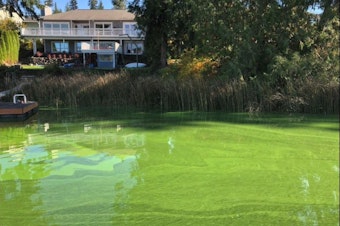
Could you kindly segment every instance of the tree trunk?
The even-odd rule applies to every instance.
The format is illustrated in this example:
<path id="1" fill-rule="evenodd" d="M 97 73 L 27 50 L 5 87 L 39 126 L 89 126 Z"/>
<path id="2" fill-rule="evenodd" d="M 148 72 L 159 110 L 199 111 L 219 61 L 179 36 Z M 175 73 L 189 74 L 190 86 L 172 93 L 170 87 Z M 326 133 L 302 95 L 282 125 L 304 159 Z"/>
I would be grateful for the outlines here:
<path id="1" fill-rule="evenodd" d="M 165 35 L 164 34 L 161 41 L 161 45 L 160 48 L 161 46 L 160 60 L 160 64 L 162 68 L 167 66 L 167 43 Z"/>

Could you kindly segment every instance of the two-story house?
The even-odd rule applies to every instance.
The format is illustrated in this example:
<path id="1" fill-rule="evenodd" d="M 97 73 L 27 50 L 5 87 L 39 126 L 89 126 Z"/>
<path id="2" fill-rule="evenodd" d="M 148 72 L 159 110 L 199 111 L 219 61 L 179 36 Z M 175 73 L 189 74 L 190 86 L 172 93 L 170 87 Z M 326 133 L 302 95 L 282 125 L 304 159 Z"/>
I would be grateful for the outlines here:
<path id="1" fill-rule="evenodd" d="M 37 53 L 36 42 L 38 39 L 42 40 L 44 45 L 44 55 L 50 55 L 73 54 L 80 55 L 82 64 L 103 68 L 115 68 L 117 65 L 117 58 L 118 54 L 131 55 L 135 55 L 138 60 L 138 55 L 143 54 L 144 48 L 144 36 L 137 28 L 137 24 L 135 21 L 135 15 L 125 10 L 75 10 L 54 14 L 48 13 L 49 9 L 44 12 L 48 12 L 38 20 L 28 20 L 24 21 L 24 25 L 21 31 L 21 37 L 33 39 L 33 53 Z"/>

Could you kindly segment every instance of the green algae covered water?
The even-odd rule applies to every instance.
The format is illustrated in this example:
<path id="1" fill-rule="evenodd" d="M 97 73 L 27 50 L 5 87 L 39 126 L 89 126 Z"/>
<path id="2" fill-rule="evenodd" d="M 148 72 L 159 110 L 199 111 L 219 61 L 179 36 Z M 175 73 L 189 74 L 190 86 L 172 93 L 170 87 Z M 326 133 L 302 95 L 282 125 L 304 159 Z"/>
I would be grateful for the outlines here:
<path id="1" fill-rule="evenodd" d="M 85 111 L 67 112 L 41 110 L 35 118 L 21 123 L 0 123 L 0 225 L 198 225 L 335 225 L 339 225 L 339 119 L 334 116 L 295 115 L 268 115 L 256 116 L 244 114 L 209 113 L 173 113 L 159 114 L 139 113 L 123 114 Z"/>

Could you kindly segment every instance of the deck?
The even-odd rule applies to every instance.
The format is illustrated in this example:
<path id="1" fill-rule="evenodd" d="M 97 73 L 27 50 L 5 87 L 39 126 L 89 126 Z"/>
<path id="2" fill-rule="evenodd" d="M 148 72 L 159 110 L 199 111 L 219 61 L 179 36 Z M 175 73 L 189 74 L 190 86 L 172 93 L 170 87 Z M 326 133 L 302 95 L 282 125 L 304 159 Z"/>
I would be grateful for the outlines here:
<path id="1" fill-rule="evenodd" d="M 27 27 L 21 29 L 21 36 L 26 37 L 33 37 L 56 39 L 54 38 L 74 39 L 80 40 L 85 39 L 105 39 L 103 40 L 110 39 L 114 38 L 120 40 L 139 40 L 144 38 L 144 33 L 140 30 L 136 30 L 135 28 L 131 29 L 115 28 L 102 29 L 94 28 L 86 28 L 78 29 L 80 28 L 53 29 L 35 28 L 31 28 Z"/>
<path id="2" fill-rule="evenodd" d="M 26 119 L 37 112 L 38 110 L 38 103 L 34 101 L 28 101 L 25 103 L 18 103 L 4 102 L 0 102 L 0 119 L 4 120 L 2 119 L 12 118 L 25 120 Z"/>

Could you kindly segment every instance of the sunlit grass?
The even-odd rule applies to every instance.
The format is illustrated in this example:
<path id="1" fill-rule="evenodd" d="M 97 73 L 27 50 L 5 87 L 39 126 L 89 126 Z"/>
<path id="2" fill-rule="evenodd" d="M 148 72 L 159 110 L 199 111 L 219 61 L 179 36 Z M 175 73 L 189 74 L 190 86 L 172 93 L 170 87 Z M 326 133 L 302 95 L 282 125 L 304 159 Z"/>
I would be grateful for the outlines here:
<path id="1" fill-rule="evenodd" d="M 20 66 L 22 68 L 20 69 L 29 70 L 43 70 L 45 67 L 42 65 L 25 64 L 24 64 Z"/>

